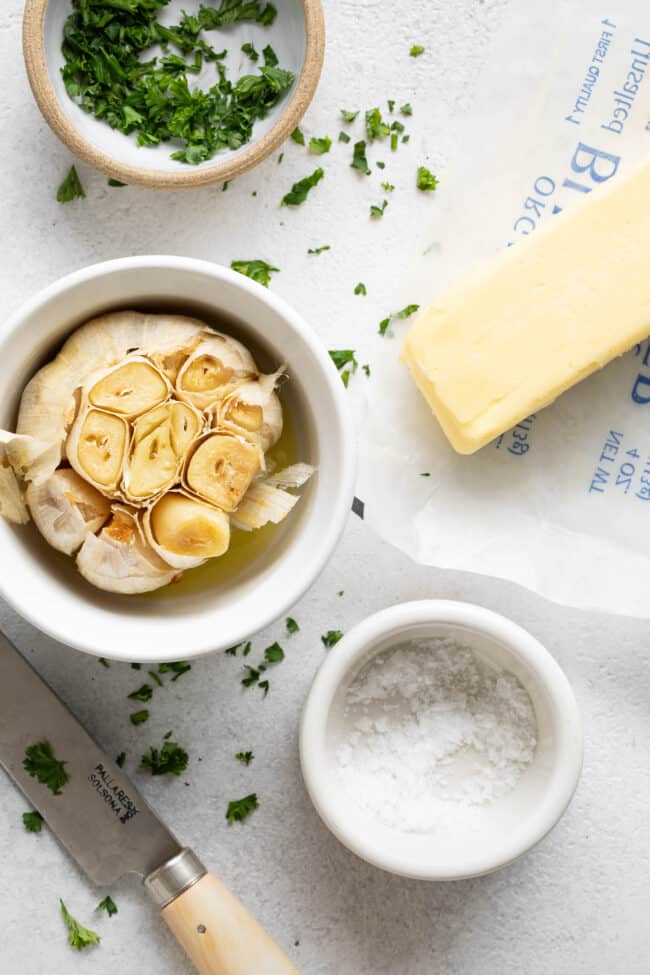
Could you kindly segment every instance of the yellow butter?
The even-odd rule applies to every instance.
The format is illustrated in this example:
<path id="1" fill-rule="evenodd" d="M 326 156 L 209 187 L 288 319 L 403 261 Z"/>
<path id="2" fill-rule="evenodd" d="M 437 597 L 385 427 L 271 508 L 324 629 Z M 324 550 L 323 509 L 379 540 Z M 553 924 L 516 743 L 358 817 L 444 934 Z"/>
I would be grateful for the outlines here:
<path id="1" fill-rule="evenodd" d="M 452 287 L 411 326 L 401 354 L 453 447 L 463 455 L 476 451 L 650 334 L 650 166 L 646 165 L 626 178 L 621 178 L 577 204 L 569 213 L 552 218 L 543 228 L 490 261 Z"/>

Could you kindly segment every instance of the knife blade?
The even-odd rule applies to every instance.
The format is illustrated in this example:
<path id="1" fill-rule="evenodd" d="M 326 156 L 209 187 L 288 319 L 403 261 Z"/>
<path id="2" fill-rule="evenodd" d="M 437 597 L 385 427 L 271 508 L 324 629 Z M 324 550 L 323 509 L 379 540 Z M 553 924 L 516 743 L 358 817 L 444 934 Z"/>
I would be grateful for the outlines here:
<path id="1" fill-rule="evenodd" d="M 207 870 L 191 850 L 181 846 L 116 763 L 108 758 L 61 700 L 4 636 L 0 635 L 0 763 L 42 816 L 46 823 L 95 884 L 108 886 L 129 872 L 141 875 L 148 893 L 161 909 L 163 919 L 202 975 L 301 975 L 274 941 L 227 888 Z M 27 748 L 41 741 L 48 741 L 57 759 L 64 761 L 68 779 L 57 796 L 23 768 Z"/>

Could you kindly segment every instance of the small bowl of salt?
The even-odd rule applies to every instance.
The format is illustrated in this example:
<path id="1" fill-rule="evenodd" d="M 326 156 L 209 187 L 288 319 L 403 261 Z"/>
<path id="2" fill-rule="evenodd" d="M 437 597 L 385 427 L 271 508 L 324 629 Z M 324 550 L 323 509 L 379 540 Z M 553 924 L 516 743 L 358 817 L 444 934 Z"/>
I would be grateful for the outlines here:
<path id="1" fill-rule="evenodd" d="M 322 820 L 344 845 L 368 862 L 396 874 L 428 880 L 452 880 L 489 873 L 515 860 L 543 838 L 562 816 L 576 789 L 582 765 L 583 742 L 580 716 L 572 688 L 555 660 L 531 634 L 502 616 L 472 604 L 441 601 L 421 601 L 394 606 L 367 619 L 350 631 L 331 652 L 317 675 L 305 705 L 300 734 L 301 763 L 307 789 Z"/>

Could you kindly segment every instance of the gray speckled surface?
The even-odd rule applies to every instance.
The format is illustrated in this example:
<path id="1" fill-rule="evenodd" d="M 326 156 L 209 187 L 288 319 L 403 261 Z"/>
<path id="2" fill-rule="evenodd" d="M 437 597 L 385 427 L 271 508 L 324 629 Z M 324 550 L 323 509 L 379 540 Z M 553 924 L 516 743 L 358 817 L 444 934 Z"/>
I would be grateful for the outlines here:
<path id="1" fill-rule="evenodd" d="M 498 975 L 504 971 L 540 975 L 646 974 L 650 961 L 648 864 L 650 779 L 647 624 L 566 611 L 504 583 L 417 567 L 372 536 L 355 518 L 323 577 L 293 611 L 302 631 L 284 642 L 288 652 L 265 702 L 239 687 L 237 661 L 221 655 L 195 662 L 190 674 L 156 694 L 149 725 L 132 728 L 126 696 L 140 676 L 124 665 L 103 669 L 96 661 L 51 642 L 1 605 L 0 624 L 111 753 L 127 750 L 127 769 L 133 773 L 140 751 L 170 728 L 192 754 L 188 776 L 169 782 L 135 777 L 174 829 L 236 889 L 309 975 Z M 436 203 L 416 198 L 411 173 L 424 159 L 441 169 L 453 149 L 456 120 L 468 98 L 488 37 L 509 5 L 503 0 L 407 0 L 397 7 L 382 0 L 327 0 L 328 54 L 322 85 L 303 127 L 310 134 L 338 133 L 338 108 L 368 106 L 390 97 L 413 102 L 412 142 L 389 161 L 385 176 L 399 187 L 380 226 L 367 220 L 367 206 L 382 192 L 347 172 L 349 150 L 337 146 L 326 160 L 327 178 L 307 206 L 293 213 L 278 210 L 279 197 L 315 162 L 291 142 L 281 168 L 275 158 L 229 187 L 176 196 L 107 188 L 105 179 L 79 166 L 88 199 L 63 209 L 53 197 L 70 160 L 39 117 L 25 81 L 20 51 L 20 0 L 7 0 L 0 13 L 2 264 L 3 308 L 6 312 L 60 274 L 100 259 L 133 253 L 172 252 L 228 262 L 233 258 L 263 256 L 282 267 L 272 286 L 307 315 L 329 346 L 355 345 L 371 363 L 376 323 L 391 305 L 392 268 L 411 245 L 414 222 L 426 228 Z M 395 602 L 427 596 L 457 598 L 493 607 L 528 627 L 554 653 L 574 685 L 586 722 L 586 761 L 579 792 L 560 826 L 530 855 L 498 875 L 442 887 L 394 878 L 361 863 L 334 840 L 317 819 L 302 785 L 297 757 L 297 721 L 308 686 L 325 652 L 318 637 L 330 627 L 346 629 L 371 612 Z M 8 781 L 1 781 L 1 975 L 72 972 L 179 975 L 190 968 L 134 883 L 124 882 L 111 891 L 120 909 L 116 918 L 93 920 L 92 910 L 103 893 L 90 887 L 46 830 L 40 837 L 25 833 L 19 819 L 27 804 Z M 82 956 L 70 953 L 58 911 L 59 895 L 76 915 L 103 934 L 102 945 Z M 227 800 L 256 789 L 261 809 L 242 827 L 227 827 L 223 816 Z M 257 757 L 249 770 L 232 761 L 235 750 L 252 747 Z M 280 622 L 255 639 L 260 649 L 285 632 Z M 428 55 L 413 62 L 405 54 L 414 40 L 427 44 Z M 368 284 L 368 299 L 353 298 L 352 287 L 361 278 Z M 330 242 L 332 251 L 308 259 L 306 248 Z"/>

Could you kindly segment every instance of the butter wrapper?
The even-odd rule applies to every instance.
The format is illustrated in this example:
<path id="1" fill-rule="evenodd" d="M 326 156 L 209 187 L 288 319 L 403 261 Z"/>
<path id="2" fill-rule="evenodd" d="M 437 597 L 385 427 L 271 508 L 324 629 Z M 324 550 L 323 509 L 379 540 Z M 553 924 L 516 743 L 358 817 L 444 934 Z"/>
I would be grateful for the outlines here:
<path id="1" fill-rule="evenodd" d="M 361 445 L 359 494 L 367 523 L 383 537 L 422 563 L 509 579 L 563 605 L 650 618 L 647 581 L 650 577 L 650 341 L 645 341 L 476 454 L 461 457 L 451 449 L 399 358 L 397 343 L 387 343 L 374 366 Z M 440 186 L 441 206 L 427 248 L 413 260 L 408 289 L 424 302 L 435 299 L 451 281 L 504 246 L 517 246 L 517 241 L 647 156 L 650 166 L 650 10 L 639 0 L 616 0 L 604 9 L 585 0 L 548 4 L 513 3 L 465 122 L 460 151 Z M 612 278 L 612 329 L 616 328 L 616 280 Z M 633 240 L 618 240 L 613 232 L 612 245 L 634 246 Z"/>

